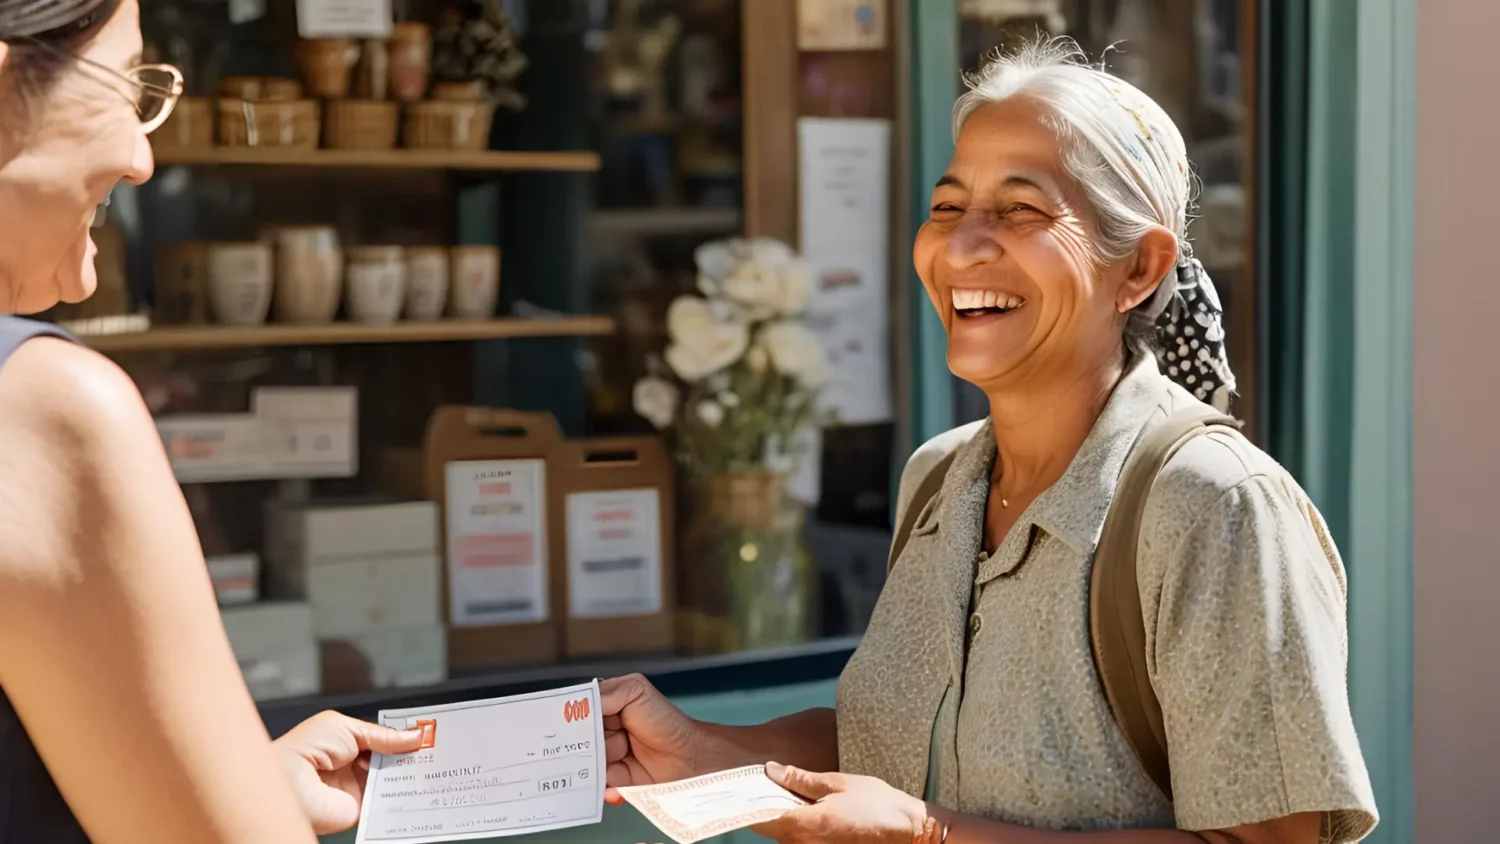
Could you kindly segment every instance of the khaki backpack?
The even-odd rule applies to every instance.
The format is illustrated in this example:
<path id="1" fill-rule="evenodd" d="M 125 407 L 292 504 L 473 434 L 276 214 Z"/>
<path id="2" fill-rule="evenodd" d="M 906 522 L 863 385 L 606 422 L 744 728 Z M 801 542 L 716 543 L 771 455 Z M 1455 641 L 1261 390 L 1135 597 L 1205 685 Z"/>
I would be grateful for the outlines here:
<path id="1" fill-rule="evenodd" d="M 1150 428 L 1134 447 L 1122 471 L 1095 554 L 1090 587 L 1090 628 L 1095 666 L 1114 717 L 1146 773 L 1170 801 L 1172 794 L 1169 759 L 1162 710 L 1148 677 L 1144 622 L 1137 577 L 1137 549 L 1141 522 L 1148 494 L 1165 465 L 1187 441 L 1215 429 L 1238 429 L 1240 422 L 1205 405 L 1197 403 L 1169 415 L 1164 421 Z M 895 564 L 911 535 L 917 516 L 938 492 L 955 454 L 949 453 L 922 479 L 893 538 L 890 566 Z"/>

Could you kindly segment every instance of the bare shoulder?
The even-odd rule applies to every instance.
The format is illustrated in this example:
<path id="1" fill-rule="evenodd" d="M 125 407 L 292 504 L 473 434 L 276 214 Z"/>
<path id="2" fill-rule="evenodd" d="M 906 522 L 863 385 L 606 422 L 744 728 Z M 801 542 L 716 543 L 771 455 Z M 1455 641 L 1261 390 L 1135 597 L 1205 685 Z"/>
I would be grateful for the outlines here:
<path id="1" fill-rule="evenodd" d="M 141 459 L 164 461 L 153 421 L 133 381 L 114 363 L 92 351 L 63 340 L 43 337 L 24 342 L 0 368 L 0 442 L 5 442 L 0 457 L 0 576 L 41 575 L 52 565 L 75 565 L 80 533 L 104 529 L 96 520 L 135 484 L 142 483 Z"/>
<path id="2" fill-rule="evenodd" d="M 22 344 L 0 369 L 0 426 L 10 442 L 13 435 L 36 446 L 67 450 L 128 445 L 146 436 L 155 437 L 154 423 L 134 382 L 119 366 L 98 353 L 68 341 L 43 336 Z"/>

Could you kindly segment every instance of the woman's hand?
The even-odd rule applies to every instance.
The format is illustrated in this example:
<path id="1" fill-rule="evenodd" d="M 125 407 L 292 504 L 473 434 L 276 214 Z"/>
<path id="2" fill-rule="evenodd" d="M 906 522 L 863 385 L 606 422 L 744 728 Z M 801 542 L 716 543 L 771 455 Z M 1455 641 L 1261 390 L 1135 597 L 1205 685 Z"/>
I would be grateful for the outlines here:
<path id="1" fill-rule="evenodd" d="M 700 724 L 687 716 L 639 674 L 601 681 L 600 693 L 607 758 L 606 801 L 616 805 L 622 801 L 614 787 L 670 782 L 696 775 L 704 733 Z"/>
<path id="2" fill-rule="evenodd" d="M 370 766 L 369 753 L 398 754 L 416 751 L 421 743 L 421 730 L 399 731 L 350 718 L 336 712 L 326 711 L 306 720 L 273 743 L 302 806 L 317 835 L 334 834 L 354 827 L 359 821 L 363 793 Z"/>
<path id="3" fill-rule="evenodd" d="M 929 844 L 940 844 L 942 827 L 928 815 L 926 804 L 876 778 L 835 773 L 813 773 L 771 762 L 766 765 L 767 774 L 774 782 L 816 803 L 794 810 L 773 821 L 752 827 L 753 831 L 784 844 Z"/>

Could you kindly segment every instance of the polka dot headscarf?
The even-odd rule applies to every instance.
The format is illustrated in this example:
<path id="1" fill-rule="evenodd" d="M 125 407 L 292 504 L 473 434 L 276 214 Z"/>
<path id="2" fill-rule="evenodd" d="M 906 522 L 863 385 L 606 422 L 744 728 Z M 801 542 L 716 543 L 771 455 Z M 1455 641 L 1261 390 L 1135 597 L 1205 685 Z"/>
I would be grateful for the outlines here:
<path id="1" fill-rule="evenodd" d="M 1227 414 L 1236 383 L 1227 358 L 1222 306 L 1212 281 L 1197 258 L 1188 257 L 1179 262 L 1176 272 L 1175 293 L 1156 322 L 1158 341 L 1156 355 L 1162 372 L 1191 392 L 1200 400 Z"/>

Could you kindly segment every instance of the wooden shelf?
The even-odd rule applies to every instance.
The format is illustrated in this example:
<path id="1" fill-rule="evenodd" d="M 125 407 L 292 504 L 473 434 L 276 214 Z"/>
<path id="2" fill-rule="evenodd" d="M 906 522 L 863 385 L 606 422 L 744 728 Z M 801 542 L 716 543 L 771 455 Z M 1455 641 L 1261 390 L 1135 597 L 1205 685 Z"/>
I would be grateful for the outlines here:
<path id="1" fill-rule="evenodd" d="M 203 326 L 172 326 L 131 333 L 83 335 L 79 338 L 100 352 L 175 351 L 225 349 L 267 346 L 335 345 L 470 341 L 491 339 L 609 335 L 616 331 L 615 320 L 602 316 L 570 316 L 554 318 L 502 318 L 485 321 L 402 322 L 389 325 L 367 325 L 352 323 L 335 323 L 315 325 L 270 324 L 255 327 Z"/>
<path id="2" fill-rule="evenodd" d="M 301 149 L 278 147 L 210 147 L 206 148 L 163 148 L 154 152 L 159 165 L 241 165 L 319 167 L 436 169 L 474 171 L 559 171 L 592 172 L 600 169 L 600 157 L 592 152 L 464 151 L 406 149 L 374 150 Z"/>

